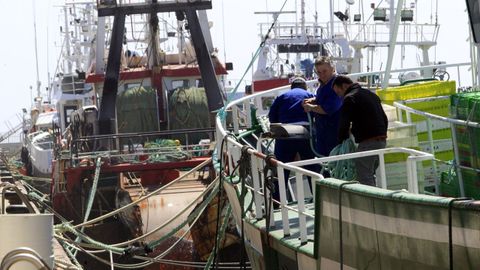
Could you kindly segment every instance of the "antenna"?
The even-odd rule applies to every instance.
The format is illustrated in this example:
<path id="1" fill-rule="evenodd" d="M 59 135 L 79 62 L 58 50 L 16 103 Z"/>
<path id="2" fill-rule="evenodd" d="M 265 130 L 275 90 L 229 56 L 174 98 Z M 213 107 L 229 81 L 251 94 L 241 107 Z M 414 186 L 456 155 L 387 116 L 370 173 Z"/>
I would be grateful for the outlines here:
<path id="1" fill-rule="evenodd" d="M 49 23 L 47 23 L 46 36 L 46 41 L 47 47 L 46 45 L 47 65 L 47 92 L 47 100 L 50 101 L 50 91 L 52 87 L 52 84 L 50 76 L 50 71 L 49 67 L 50 65 L 49 61 L 50 59 L 49 40 Z M 50 18 L 50 8 L 48 9 L 47 18 Z M 49 7 L 50 5 L 50 0 L 49 2 Z"/>

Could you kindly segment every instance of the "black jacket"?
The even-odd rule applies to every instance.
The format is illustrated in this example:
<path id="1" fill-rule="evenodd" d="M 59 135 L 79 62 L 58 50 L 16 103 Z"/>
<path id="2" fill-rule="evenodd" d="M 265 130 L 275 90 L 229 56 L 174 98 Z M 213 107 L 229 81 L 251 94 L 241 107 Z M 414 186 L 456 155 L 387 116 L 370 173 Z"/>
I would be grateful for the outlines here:
<path id="1" fill-rule="evenodd" d="M 379 136 L 386 136 L 387 133 L 388 121 L 387 117 L 381 105 L 381 102 L 378 96 L 368 90 L 363 88 L 358 84 L 354 82 L 347 90 L 345 94 L 341 111 L 339 129 L 339 141 L 341 142 L 349 137 L 350 123 L 351 125 L 351 131 L 357 143 L 359 143 L 367 139 Z"/>

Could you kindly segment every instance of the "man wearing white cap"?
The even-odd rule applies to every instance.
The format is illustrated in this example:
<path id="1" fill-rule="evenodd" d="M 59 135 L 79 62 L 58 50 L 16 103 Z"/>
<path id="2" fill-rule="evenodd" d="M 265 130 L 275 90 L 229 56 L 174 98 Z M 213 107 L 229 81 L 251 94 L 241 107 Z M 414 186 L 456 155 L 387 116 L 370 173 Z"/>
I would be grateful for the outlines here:
<path id="1" fill-rule="evenodd" d="M 305 79 L 301 77 L 295 77 L 291 84 L 291 89 L 285 93 L 276 97 L 270 109 L 268 116 L 271 123 L 308 124 L 308 118 L 307 114 L 301 105 L 305 99 L 313 98 L 315 96 L 306 90 L 307 86 Z M 310 159 L 315 157 L 315 156 L 310 146 L 309 139 L 276 139 L 274 153 L 277 160 L 284 162 L 289 162 L 294 161 L 298 153 L 301 159 Z M 319 166 L 312 165 L 314 166 L 305 166 L 311 170 L 315 170 Z M 285 180 L 287 180 L 289 175 L 289 171 L 285 169 Z M 272 195 L 278 199 L 278 190 Z"/>

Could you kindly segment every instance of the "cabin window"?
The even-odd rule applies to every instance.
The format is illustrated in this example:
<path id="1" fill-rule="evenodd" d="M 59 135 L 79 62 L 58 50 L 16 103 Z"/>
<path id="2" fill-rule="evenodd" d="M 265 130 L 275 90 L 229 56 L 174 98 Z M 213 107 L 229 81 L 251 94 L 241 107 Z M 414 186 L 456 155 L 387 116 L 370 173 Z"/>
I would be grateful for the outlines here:
<path id="1" fill-rule="evenodd" d="M 71 113 L 77 109 L 77 106 L 65 106 L 64 109 L 64 115 L 66 116 L 65 121 L 65 127 L 69 125 L 71 121 L 70 116 Z"/>
<path id="2" fill-rule="evenodd" d="M 189 81 L 187 80 L 173 80 L 171 84 L 172 86 L 173 87 L 169 90 L 185 89 L 189 88 Z"/>
<path id="3" fill-rule="evenodd" d="M 132 88 L 139 88 L 143 85 L 140 83 L 125 83 L 124 85 L 124 89 L 125 91 Z"/>

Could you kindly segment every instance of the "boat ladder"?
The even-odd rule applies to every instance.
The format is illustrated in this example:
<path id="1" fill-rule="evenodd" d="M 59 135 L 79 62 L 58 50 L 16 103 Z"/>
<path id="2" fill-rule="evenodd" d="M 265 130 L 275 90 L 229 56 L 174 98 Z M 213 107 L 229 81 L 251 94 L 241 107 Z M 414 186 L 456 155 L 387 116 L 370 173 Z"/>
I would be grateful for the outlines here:
<path id="1" fill-rule="evenodd" d="M 15 126 L 12 127 L 10 126 L 8 131 L 0 135 L 0 142 L 2 142 L 7 139 L 18 131 L 28 123 L 21 122 Z"/>

